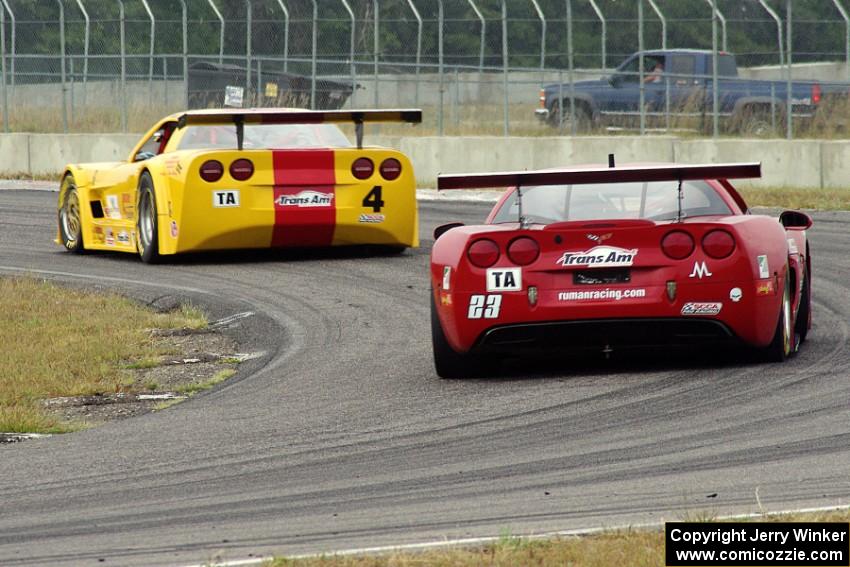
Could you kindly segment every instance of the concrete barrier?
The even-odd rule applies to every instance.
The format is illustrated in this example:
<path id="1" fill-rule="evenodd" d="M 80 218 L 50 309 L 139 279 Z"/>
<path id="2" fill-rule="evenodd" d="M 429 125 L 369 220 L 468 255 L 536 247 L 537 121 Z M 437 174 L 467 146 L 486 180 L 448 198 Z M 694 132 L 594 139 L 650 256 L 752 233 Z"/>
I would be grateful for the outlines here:
<path id="1" fill-rule="evenodd" d="M 398 148 L 410 157 L 414 165 L 419 186 L 434 187 L 438 173 L 452 173 L 535 169 L 594 163 L 606 165 L 608 153 L 614 153 L 617 163 L 654 162 L 705 163 L 755 161 L 763 163 L 763 179 L 738 182 L 743 185 L 764 186 L 784 186 L 807 189 L 850 189 L 850 141 L 787 140 L 681 139 L 673 137 L 601 136 L 585 137 L 417 137 L 367 136 L 367 143 Z M 124 161 L 139 138 L 138 134 L 16 134 L 0 134 L 0 174 L 59 175 L 66 163 Z"/>

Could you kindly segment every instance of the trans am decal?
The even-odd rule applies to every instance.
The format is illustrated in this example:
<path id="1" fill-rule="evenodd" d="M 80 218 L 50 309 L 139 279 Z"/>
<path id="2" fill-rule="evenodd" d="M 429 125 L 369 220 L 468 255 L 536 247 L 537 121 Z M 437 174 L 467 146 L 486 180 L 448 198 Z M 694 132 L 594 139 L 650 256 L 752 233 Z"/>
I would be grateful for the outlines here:
<path id="1" fill-rule="evenodd" d="M 335 177 L 334 154 L 333 150 L 288 150 L 290 151 L 273 151 L 275 223 L 272 236 L 272 246 L 296 245 L 301 246 L 327 246 L 332 244 L 336 221 Z"/>
<path id="2" fill-rule="evenodd" d="M 621 248 L 608 246 L 598 246 L 586 251 L 565 252 L 556 263 L 566 267 L 625 267 L 633 265 L 634 260 L 638 253 L 638 249 L 633 249 L 629 250 Z"/>
<path id="3" fill-rule="evenodd" d="M 280 195 L 276 202 L 280 206 L 285 207 L 289 206 L 306 207 L 327 207 L 333 205 L 334 193 L 323 193 L 315 191 L 306 190 L 294 195 Z"/>

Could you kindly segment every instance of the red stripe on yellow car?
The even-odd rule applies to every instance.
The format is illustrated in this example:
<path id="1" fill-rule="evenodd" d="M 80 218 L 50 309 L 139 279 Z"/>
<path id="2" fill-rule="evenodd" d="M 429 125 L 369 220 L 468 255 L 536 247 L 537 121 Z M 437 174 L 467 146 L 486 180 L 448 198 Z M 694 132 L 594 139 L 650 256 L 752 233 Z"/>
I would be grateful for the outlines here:
<path id="1" fill-rule="evenodd" d="M 288 150 L 273 152 L 274 184 L 274 200 L 275 222 L 272 237 L 272 246 L 326 246 L 332 244 L 336 221 L 336 203 L 334 150 Z"/>

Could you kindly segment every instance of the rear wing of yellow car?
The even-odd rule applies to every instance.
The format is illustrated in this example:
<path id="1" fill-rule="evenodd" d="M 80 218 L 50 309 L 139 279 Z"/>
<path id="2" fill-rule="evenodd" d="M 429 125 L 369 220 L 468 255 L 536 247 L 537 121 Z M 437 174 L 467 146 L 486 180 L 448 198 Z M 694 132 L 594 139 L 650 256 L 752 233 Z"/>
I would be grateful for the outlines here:
<path id="1" fill-rule="evenodd" d="M 309 110 L 274 109 L 222 110 L 220 109 L 188 111 L 178 117 L 177 123 L 178 129 L 191 125 L 236 125 L 238 150 L 243 148 L 244 124 L 292 124 L 343 123 L 354 122 L 358 149 L 362 148 L 363 132 L 363 124 L 367 122 L 376 122 L 380 123 L 397 122 L 417 124 L 422 122 L 422 111 L 418 109 L 354 110 L 313 111 Z"/>

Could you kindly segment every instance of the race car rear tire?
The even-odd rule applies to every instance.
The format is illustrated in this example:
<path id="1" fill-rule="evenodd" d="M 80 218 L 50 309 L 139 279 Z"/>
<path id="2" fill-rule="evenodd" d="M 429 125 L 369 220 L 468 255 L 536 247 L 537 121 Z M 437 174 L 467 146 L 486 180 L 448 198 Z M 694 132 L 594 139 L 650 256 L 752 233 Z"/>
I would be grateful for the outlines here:
<path id="1" fill-rule="evenodd" d="M 801 289 L 800 305 L 798 309 L 797 317 L 795 323 L 795 332 L 798 338 L 799 345 L 806 341 L 809 328 L 811 292 L 807 270 L 803 269 L 803 283 Z"/>
<path id="2" fill-rule="evenodd" d="M 477 363 L 477 357 L 469 354 L 456 352 L 447 341 L 437 313 L 432 291 L 431 296 L 431 328 L 434 363 L 438 376 L 444 379 L 454 379 L 474 376 L 481 372 L 481 367 Z"/>
<path id="3" fill-rule="evenodd" d="M 136 236 L 138 252 L 143 262 L 151 264 L 159 262 L 161 258 L 159 253 L 158 230 L 158 218 L 156 205 L 155 192 L 152 179 L 148 172 L 143 172 L 139 181 L 137 211 Z"/>
<path id="4" fill-rule="evenodd" d="M 63 179 L 60 191 L 62 201 L 58 214 L 59 233 L 63 244 L 68 251 L 76 253 L 84 253 L 84 246 L 82 232 L 82 226 L 81 213 L 78 190 L 72 175 L 68 174 Z"/>
<path id="5" fill-rule="evenodd" d="M 791 321 L 790 268 L 787 268 L 780 312 L 774 336 L 770 344 L 764 351 L 764 356 L 767 361 L 772 362 L 783 362 L 789 357 L 794 354 L 797 344 L 795 338 L 794 326 Z"/>

